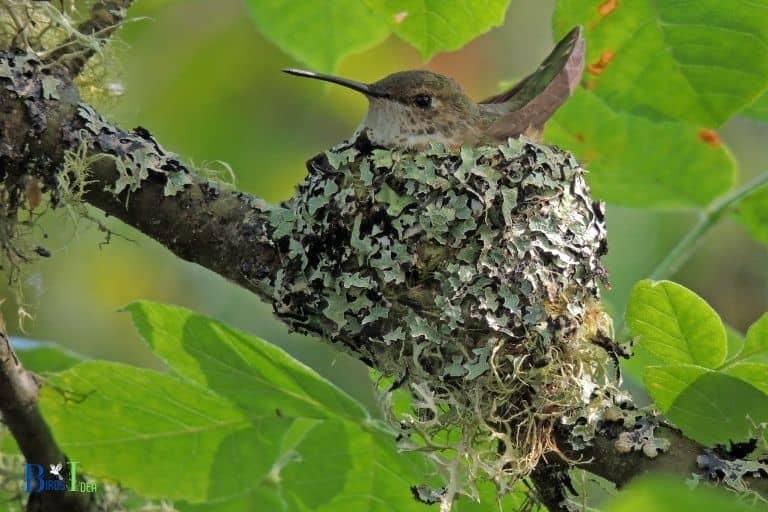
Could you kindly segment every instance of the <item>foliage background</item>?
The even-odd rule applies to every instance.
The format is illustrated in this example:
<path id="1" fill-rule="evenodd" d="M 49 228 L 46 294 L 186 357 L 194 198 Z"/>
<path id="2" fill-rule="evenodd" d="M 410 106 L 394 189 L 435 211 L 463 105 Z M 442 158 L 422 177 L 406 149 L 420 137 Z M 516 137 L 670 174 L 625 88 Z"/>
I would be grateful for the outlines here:
<path id="1" fill-rule="evenodd" d="M 238 188 L 276 202 L 289 196 L 304 174 L 304 161 L 350 134 L 365 113 L 365 99 L 345 90 L 289 77 L 279 72 L 282 67 L 301 66 L 261 37 L 241 0 L 143 0 L 130 13 L 149 18 L 128 24 L 120 34 L 119 57 L 124 69 L 119 78 L 127 92 L 110 108 L 103 108 L 123 127 L 147 126 L 166 147 L 199 165 L 211 160 L 224 160 L 235 170 Z M 212 273 L 180 261 L 155 243 L 130 229 L 113 222 L 115 230 L 135 242 L 117 238 L 100 247 L 105 235 L 84 225 L 76 233 L 71 224 L 62 217 L 47 219 L 53 256 L 35 267 L 26 282 L 26 294 L 36 320 L 25 325 L 28 335 L 37 339 L 50 339 L 88 356 L 159 368 L 160 364 L 130 327 L 129 317 L 116 311 L 128 302 L 141 298 L 178 304 L 222 320 L 284 348 L 370 406 L 374 399 L 364 366 L 323 343 L 290 333 L 272 317 L 269 307 Z M 768 308 L 768 253 L 765 246 L 751 240 L 743 226 L 727 219 L 710 234 L 698 252 L 672 279 L 700 293 L 729 324 L 742 331 Z M 473 41 L 461 51 L 435 56 L 426 67 L 456 77 L 475 99 L 494 94 L 500 81 L 518 78 L 532 71 L 552 47 L 551 20 L 554 0 L 512 0 L 504 25 Z M 606 260 L 613 288 L 605 294 L 612 311 L 623 312 L 632 285 L 648 273 L 695 220 L 693 212 L 631 209 L 608 204 L 610 252 Z M 338 74 L 371 82 L 393 71 L 424 66 L 416 50 L 391 37 L 377 47 L 343 60 Z M 740 164 L 740 182 L 768 168 L 768 125 L 735 117 L 719 131 Z M 12 334 L 22 335 L 9 303 L 3 307 Z"/>

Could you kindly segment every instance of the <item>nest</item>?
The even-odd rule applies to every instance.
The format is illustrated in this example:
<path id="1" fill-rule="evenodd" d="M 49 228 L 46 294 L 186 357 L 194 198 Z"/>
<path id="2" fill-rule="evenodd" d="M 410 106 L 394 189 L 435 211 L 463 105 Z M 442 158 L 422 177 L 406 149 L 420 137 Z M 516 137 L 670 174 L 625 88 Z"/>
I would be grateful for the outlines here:
<path id="1" fill-rule="evenodd" d="M 545 453 L 557 450 L 551 435 L 555 423 L 583 416 L 603 378 L 609 357 L 598 345 L 610 338 L 610 319 L 600 310 L 599 285 L 607 279 L 599 258 L 607 251 L 603 206 L 591 199 L 580 164 L 567 152 L 521 139 L 493 145 L 450 151 L 438 144 L 423 152 L 374 149 L 363 139 L 335 147 L 308 162 L 309 173 L 294 198 L 271 211 L 272 236 L 284 259 L 273 285 L 275 313 L 298 331 L 320 334 L 338 343 L 379 372 L 394 388 L 410 392 L 409 408 L 387 407 L 403 448 L 426 451 L 446 469 L 447 485 L 435 494 L 448 507 L 457 493 L 476 495 L 474 483 L 482 478 L 494 481 L 502 495 L 531 471 Z"/>

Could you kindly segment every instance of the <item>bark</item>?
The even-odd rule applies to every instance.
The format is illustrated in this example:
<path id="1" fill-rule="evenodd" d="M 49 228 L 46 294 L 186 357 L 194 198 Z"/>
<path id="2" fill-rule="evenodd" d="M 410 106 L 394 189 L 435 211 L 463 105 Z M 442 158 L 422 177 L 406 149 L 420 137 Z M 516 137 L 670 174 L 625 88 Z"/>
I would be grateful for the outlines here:
<path id="1" fill-rule="evenodd" d="M 39 384 L 34 375 L 23 368 L 16 356 L 5 333 L 0 332 L 0 409 L 3 421 L 15 439 L 26 460 L 30 463 L 43 465 L 45 469 L 54 464 L 65 463 L 67 459 L 64 453 L 59 449 L 47 424 L 40 413 L 37 404 Z M 74 512 L 96 510 L 92 494 L 77 492 L 36 492 L 30 494 L 27 511 L 57 511 L 70 510 Z"/>

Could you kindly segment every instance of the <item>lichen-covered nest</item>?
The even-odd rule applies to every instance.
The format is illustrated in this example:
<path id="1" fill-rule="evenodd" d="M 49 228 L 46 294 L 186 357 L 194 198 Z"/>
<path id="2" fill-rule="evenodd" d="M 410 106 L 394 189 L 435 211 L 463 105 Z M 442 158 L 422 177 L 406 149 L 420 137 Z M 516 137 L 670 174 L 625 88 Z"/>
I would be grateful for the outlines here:
<path id="1" fill-rule="evenodd" d="M 272 211 L 273 236 L 287 258 L 273 285 L 275 312 L 299 331 L 319 333 L 341 344 L 411 394 L 411 411 L 390 411 L 405 447 L 428 449 L 452 471 L 445 494 L 450 500 L 458 491 L 471 493 L 476 478 L 492 478 L 503 493 L 513 481 L 528 474 L 543 454 L 556 448 L 549 434 L 556 421 L 580 415 L 608 358 L 595 342 L 609 336 L 609 320 L 601 311 L 598 285 L 607 278 L 599 259 L 607 250 L 602 204 L 591 199 L 581 166 L 568 152 L 527 141 L 510 139 L 506 144 L 449 151 L 438 144 L 423 152 L 403 152 L 370 148 L 364 140 L 334 148 L 308 162 L 309 174 L 293 199 Z M 318 323 L 311 314 L 323 310 L 325 320 Z"/>

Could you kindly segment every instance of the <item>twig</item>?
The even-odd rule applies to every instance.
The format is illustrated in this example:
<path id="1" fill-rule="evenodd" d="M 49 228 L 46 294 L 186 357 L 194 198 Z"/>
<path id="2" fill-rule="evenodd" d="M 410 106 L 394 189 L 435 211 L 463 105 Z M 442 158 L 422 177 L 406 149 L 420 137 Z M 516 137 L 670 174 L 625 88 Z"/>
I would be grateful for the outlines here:
<path id="1" fill-rule="evenodd" d="M 686 261 L 690 258 L 706 234 L 719 222 L 729 209 L 768 183 L 768 172 L 760 175 L 748 183 L 729 194 L 715 201 L 700 213 L 698 221 L 694 226 L 677 244 L 657 266 L 652 272 L 650 277 L 655 280 L 662 279 L 671 275 Z"/>
<path id="2" fill-rule="evenodd" d="M 38 409 L 37 402 L 39 386 L 33 374 L 24 369 L 13 350 L 5 333 L 0 332 L 0 409 L 3 421 L 7 426 L 28 463 L 40 464 L 46 466 L 65 462 L 67 458 L 55 441 L 51 432 Z M 95 503 L 91 493 L 70 492 L 36 492 L 30 494 L 27 511 L 44 512 L 62 511 L 83 512 L 95 510 Z"/>
<path id="3" fill-rule="evenodd" d="M 103 45 L 106 41 L 121 25 L 125 17 L 126 9 L 132 4 L 134 0 L 98 0 L 93 4 L 89 18 L 80 24 L 77 29 L 78 34 L 73 35 L 47 56 L 48 61 L 60 60 L 72 78 L 78 76 L 89 59 L 99 51 L 97 46 L 85 44 L 83 36 L 96 38 L 99 45 Z"/>
<path id="4" fill-rule="evenodd" d="M 699 458 L 706 453 L 706 449 L 696 442 L 686 437 L 681 431 L 659 422 L 657 418 L 647 412 L 645 420 L 649 423 L 656 423 L 654 438 L 666 440 L 669 444 L 664 451 L 660 451 L 655 457 L 649 457 L 640 448 L 627 453 L 619 453 L 616 447 L 616 440 L 624 433 L 632 435 L 637 433 L 636 424 L 630 424 L 616 430 L 607 428 L 592 439 L 590 445 L 578 450 L 569 449 L 566 440 L 571 434 L 568 427 L 560 426 L 556 432 L 559 447 L 568 458 L 586 461 L 577 465 L 582 469 L 601 477 L 615 484 L 619 489 L 635 478 L 649 472 L 666 473 L 686 479 L 698 474 L 705 481 L 717 482 L 700 465 Z M 742 482 L 752 491 L 763 498 L 768 498 L 768 479 L 762 477 L 758 474 L 745 473 L 741 476 Z M 736 458 L 724 456 L 724 460 Z"/>

